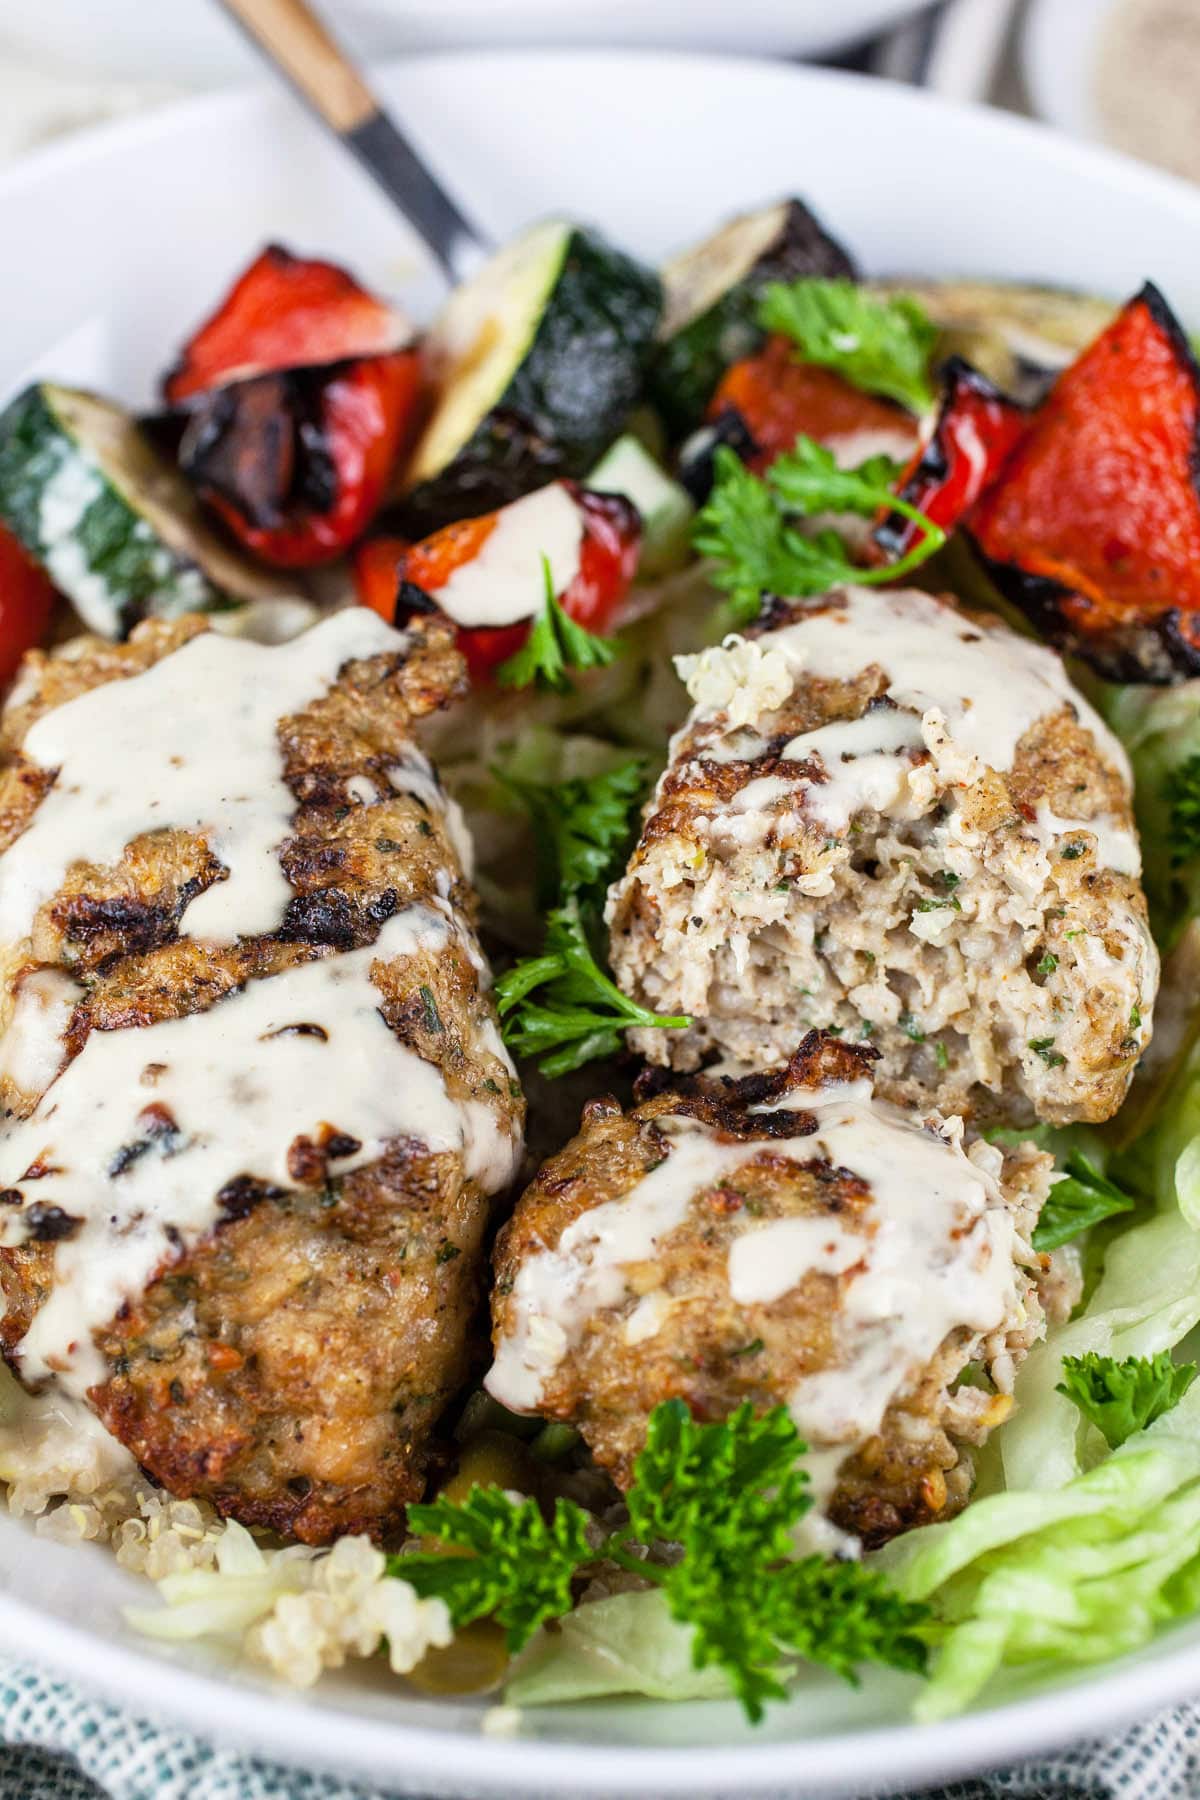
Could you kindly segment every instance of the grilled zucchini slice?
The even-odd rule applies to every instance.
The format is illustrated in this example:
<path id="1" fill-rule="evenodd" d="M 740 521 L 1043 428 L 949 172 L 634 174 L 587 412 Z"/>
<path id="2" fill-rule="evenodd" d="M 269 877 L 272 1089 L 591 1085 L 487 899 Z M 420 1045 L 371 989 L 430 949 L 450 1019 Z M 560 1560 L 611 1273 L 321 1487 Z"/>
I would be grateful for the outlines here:
<path id="1" fill-rule="evenodd" d="M 158 454 L 133 419 L 120 408 L 84 392 L 40 382 L 23 391 L 0 416 L 0 516 L 92 630 L 109 638 L 123 638 L 142 617 L 226 609 L 246 600 L 273 597 L 289 590 L 226 547 L 205 523 L 185 481 Z"/>
<path id="2" fill-rule="evenodd" d="M 853 261 L 802 202 L 793 198 L 731 220 L 714 235 L 668 262 L 663 268 L 664 308 L 659 331 L 660 345 L 650 373 L 651 396 L 676 441 L 700 425 L 708 402 L 729 364 L 756 351 L 765 337 L 756 320 L 757 303 L 767 283 L 811 277 L 855 277 Z"/>
<path id="3" fill-rule="evenodd" d="M 690 534 L 696 511 L 686 490 L 666 473 L 636 437 L 626 433 L 613 444 L 586 479 L 585 486 L 594 492 L 622 495 L 638 509 L 642 529 L 637 571 L 640 579 L 652 579 L 674 571 L 688 561 L 690 554 Z"/>
<path id="4" fill-rule="evenodd" d="M 425 344 L 426 361 L 437 399 L 406 473 L 400 513 L 408 530 L 423 533 L 459 517 L 491 511 L 559 476 L 579 477 L 615 438 L 641 396 L 645 369 L 662 303 L 658 275 L 607 244 L 598 234 L 565 221 L 549 220 L 530 229 L 502 249 L 478 274 L 455 290 Z"/>

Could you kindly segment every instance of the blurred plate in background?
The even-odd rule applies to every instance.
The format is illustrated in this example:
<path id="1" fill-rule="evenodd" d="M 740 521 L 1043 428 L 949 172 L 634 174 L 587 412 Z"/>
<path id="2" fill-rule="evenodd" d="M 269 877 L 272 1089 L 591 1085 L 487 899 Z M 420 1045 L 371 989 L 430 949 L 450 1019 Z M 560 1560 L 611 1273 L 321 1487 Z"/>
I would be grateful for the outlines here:
<path id="1" fill-rule="evenodd" d="M 858 41 L 919 8 L 921 0 L 741 0 L 734 6 L 726 0 L 321 0 L 329 24 L 361 55 L 401 54 L 419 50 L 542 44 L 681 47 L 758 54 L 816 55 Z M 213 0 L 104 0 L 102 7 L 89 0 L 1 0 L 0 47 L 71 72 L 202 86 L 260 75 L 261 65 Z"/>
<path id="2" fill-rule="evenodd" d="M 1094 93 L 1093 78 L 1100 30 L 1114 0 L 1032 0 L 1025 18 L 1020 46 L 1022 70 L 1034 112 L 1057 128 L 1094 141 L 1104 141 L 1104 132 Z"/>

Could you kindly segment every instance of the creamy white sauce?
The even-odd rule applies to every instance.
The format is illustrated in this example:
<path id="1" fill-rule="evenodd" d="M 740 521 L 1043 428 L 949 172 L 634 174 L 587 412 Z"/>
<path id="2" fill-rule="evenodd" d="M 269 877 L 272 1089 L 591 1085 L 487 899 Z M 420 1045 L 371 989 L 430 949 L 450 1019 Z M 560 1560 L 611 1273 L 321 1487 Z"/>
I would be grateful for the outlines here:
<path id="1" fill-rule="evenodd" d="M 833 455 L 838 468 L 853 469 L 869 459 L 882 455 L 902 465 L 908 462 L 916 446 L 918 434 L 915 424 L 911 427 L 877 427 L 863 428 L 832 435 L 823 440 L 825 446 Z"/>
<path id="2" fill-rule="evenodd" d="M 1057 815 L 1046 800 L 1042 798 L 1037 807 L 1036 836 L 1044 845 L 1053 846 L 1075 834 L 1089 834 L 1096 840 L 1096 857 L 1099 865 L 1129 876 L 1138 876 L 1141 872 L 1141 855 L 1139 842 L 1135 832 L 1127 826 L 1119 824 L 1110 814 L 1087 820 L 1064 818 Z"/>
<path id="3" fill-rule="evenodd" d="M 938 787 L 969 785 L 987 769 L 1011 769 L 1021 737 L 1039 720 L 1070 706 L 1096 739 L 1098 750 L 1131 785 L 1126 752 L 1096 713 L 1072 687 L 1057 653 L 998 626 L 981 626 L 916 589 L 892 593 L 846 587 L 793 624 L 748 641 L 733 637 L 697 656 L 675 658 L 696 710 L 670 748 L 673 767 L 689 734 L 711 718 L 716 726 L 696 739 L 697 754 L 710 761 L 752 760 L 766 752 L 762 718 L 782 705 L 801 675 L 850 680 L 874 663 L 885 672 L 889 705 L 874 704 L 858 719 L 837 721 L 794 738 L 784 748 L 778 773 L 754 779 L 730 799 L 710 827 L 725 838 L 748 844 L 768 828 L 771 811 L 793 797 L 807 819 L 832 836 L 844 836 L 856 814 L 865 808 L 902 821 L 924 816 Z M 1136 836 L 1112 817 L 1090 823 L 1102 863 L 1131 874 L 1141 865 Z M 1078 822 L 1059 820 L 1047 809 L 1033 832 L 1045 844 Z M 814 764 L 815 773 L 785 773 L 788 764 Z"/>
<path id="4" fill-rule="evenodd" d="M 560 597 L 579 573 L 583 530 L 583 513 L 563 484 L 555 482 L 502 508 L 478 555 L 455 570 L 447 582 L 431 593 L 438 606 L 459 625 L 467 628 L 500 627 L 527 620 L 542 610 L 546 591 L 543 557 L 548 559 L 555 595 Z"/>
<path id="5" fill-rule="evenodd" d="M 777 1302 L 816 1270 L 837 1279 L 836 1366 L 800 1382 L 788 1399 L 802 1437 L 819 1449 L 837 1449 L 830 1466 L 877 1430 L 890 1402 L 911 1384 L 956 1327 L 985 1332 L 999 1327 L 1015 1307 L 1014 1230 L 993 1177 L 963 1154 L 960 1130 L 932 1131 L 902 1111 L 871 1099 L 868 1082 L 788 1093 L 779 1106 L 817 1113 L 817 1134 L 791 1139 L 727 1143 L 700 1122 L 669 1114 L 656 1122 L 668 1143 L 668 1156 L 624 1197 L 594 1208 L 568 1225 L 555 1249 L 528 1256 L 516 1275 L 505 1333 L 485 1385 L 502 1403 L 518 1411 L 536 1410 L 547 1383 L 596 1315 L 631 1300 L 630 1270 L 654 1258 L 663 1242 L 684 1223 L 694 1199 L 762 1155 L 803 1164 L 824 1159 L 863 1178 L 871 1201 L 854 1220 L 809 1217 L 757 1223 L 747 1215 L 731 1247 L 728 1269 L 731 1297 L 743 1306 Z M 634 1345 L 654 1335 L 669 1299 L 638 1298 L 626 1321 L 625 1341 Z"/>
<path id="6" fill-rule="evenodd" d="M 768 1147 L 776 1156 L 802 1155 L 801 1141 L 774 1141 L 769 1145 L 719 1142 L 704 1125 L 681 1115 L 666 1115 L 655 1123 L 668 1145 L 668 1155 L 625 1196 L 589 1210 L 565 1229 L 555 1250 L 528 1257 L 518 1271 L 511 1300 L 515 1329 L 501 1340 L 485 1385 L 504 1405 L 518 1411 L 535 1411 L 545 1380 L 563 1359 L 593 1313 L 617 1306 L 627 1295 L 627 1267 L 653 1257 L 660 1243 L 681 1225 L 696 1194 L 742 1166 Z"/>
<path id="7" fill-rule="evenodd" d="M 865 806 L 892 816 L 903 809 L 913 757 L 924 749 L 919 721 L 913 713 L 899 708 L 874 707 L 855 720 L 838 721 L 792 739 L 782 752 L 785 761 L 818 763 L 826 779 L 806 784 L 805 812 L 832 833 L 844 835 L 854 815 Z"/>
<path id="8" fill-rule="evenodd" d="M 451 1099 L 440 1070 L 397 1040 L 382 1018 L 370 970 L 376 961 L 447 950 L 460 931 L 447 911 L 416 905 L 390 919 L 370 948 L 321 959 L 248 984 L 203 1012 L 137 1029 L 93 1033 L 32 1114 L 0 1135 L 0 1188 L 21 1190 L 26 1205 L 56 1206 L 82 1225 L 55 1246 L 54 1286 L 18 1349 L 22 1376 L 29 1381 L 54 1372 L 69 1393 L 81 1394 L 105 1372 L 91 1334 L 145 1287 L 160 1266 L 211 1230 L 222 1216 L 216 1196 L 229 1183 L 244 1175 L 289 1190 L 301 1185 L 289 1168 L 289 1149 L 300 1136 L 318 1140 L 334 1131 L 349 1140 L 327 1166 L 338 1177 L 377 1158 L 391 1139 L 413 1137 L 432 1150 L 461 1153 L 466 1173 L 490 1194 L 514 1175 L 520 1145 L 488 1105 Z M 27 1228 L 18 1209 L 5 1224 L 4 1242 L 21 1242 Z M 49 1172 L 26 1181 L 26 1171 L 37 1163 Z"/>
<path id="9" fill-rule="evenodd" d="M 283 595 L 250 601 L 234 609 L 209 614 L 209 628 L 225 636 L 249 638 L 258 643 L 273 646 L 289 641 L 314 625 L 320 617 L 319 609 L 313 602 L 299 595 Z"/>
<path id="10" fill-rule="evenodd" d="M 132 1454 L 110 1434 L 84 1403 L 52 1385 L 38 1394 L 29 1394 L 4 1367 L 0 1372 L 0 1478 L 16 1490 L 16 1509 L 41 1510 L 47 1497 L 67 1494 L 73 1499 L 94 1494 L 115 1481 L 135 1476 L 138 1468 Z M 14 1507 L 14 1496 L 10 1492 L 9 1505 Z"/>
<path id="11" fill-rule="evenodd" d="M 55 968 L 34 968 L 20 978 L 8 1027 L 0 1039 L 0 1074 L 25 1093 L 39 1098 L 61 1068 L 66 1055 L 65 1034 L 84 991 L 66 972 Z"/>
<path id="12" fill-rule="evenodd" d="M 888 697 L 929 723 L 941 721 L 956 747 L 978 768 L 1011 769 L 1020 739 L 1038 720 L 1069 705 L 1094 736 L 1101 753 L 1129 780 L 1129 765 L 1123 749 L 1096 712 L 1073 687 L 1056 652 L 999 626 L 982 626 L 916 589 L 884 592 L 850 586 L 833 592 L 824 607 L 756 640 L 765 652 L 775 648 L 808 675 L 850 680 L 874 662 L 886 673 Z M 884 731 L 885 708 L 871 713 Z"/>
<path id="13" fill-rule="evenodd" d="M 295 802 L 285 782 L 276 726 L 283 717 L 301 711 L 328 690 L 346 661 L 399 650 L 404 639 L 367 608 L 354 607 L 332 616 L 288 644 L 271 648 L 206 632 L 137 676 L 99 686 L 43 716 L 30 730 L 23 749 L 32 762 L 59 773 L 25 830 L 0 859 L 0 936 L 12 943 L 27 937 L 39 906 L 59 890 L 71 865 L 79 860 L 107 866 L 119 861 L 128 843 L 143 832 L 173 828 L 200 831 L 229 873 L 188 905 L 180 930 L 218 943 L 278 928 L 292 893 L 276 855 L 288 833 Z"/>
<path id="14" fill-rule="evenodd" d="M 812 1267 L 843 1259 L 837 1324 L 838 1364 L 800 1381 L 788 1401 L 802 1436 L 819 1445 L 858 1445 L 877 1430 L 890 1403 L 912 1384 L 952 1330 L 994 1331 L 1016 1305 L 1013 1225 L 993 1178 L 963 1154 L 959 1133 L 934 1133 L 883 1103 L 851 1099 L 824 1112 L 809 1152 L 864 1179 L 873 1198 L 864 1218 L 863 1254 L 851 1264 L 847 1245 L 821 1250 L 818 1241 L 776 1240 L 781 1282 L 786 1269 L 796 1285 Z M 763 1236 L 778 1228 L 760 1227 Z"/>
<path id="15" fill-rule="evenodd" d="M 345 782 L 346 796 L 360 805 L 368 806 L 377 803 L 381 797 L 379 788 L 367 777 L 358 773 Z"/>
<path id="16" fill-rule="evenodd" d="M 738 1304 L 771 1304 L 796 1287 L 805 1274 L 815 1271 L 839 1276 L 865 1258 L 869 1246 L 862 1234 L 843 1229 L 837 1221 L 820 1215 L 777 1220 L 737 1237 L 729 1251 L 729 1289 Z"/>

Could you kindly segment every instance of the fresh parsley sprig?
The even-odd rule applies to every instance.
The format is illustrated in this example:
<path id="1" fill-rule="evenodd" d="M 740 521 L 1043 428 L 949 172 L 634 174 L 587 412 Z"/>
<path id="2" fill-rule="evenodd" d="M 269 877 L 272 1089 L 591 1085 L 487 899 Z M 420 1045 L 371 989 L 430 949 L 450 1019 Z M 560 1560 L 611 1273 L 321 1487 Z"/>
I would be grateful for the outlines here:
<path id="1" fill-rule="evenodd" d="M 692 1022 L 688 1016 L 662 1016 L 645 1009 L 624 995 L 598 965 L 588 941 L 576 898 L 549 912 L 544 950 L 540 956 L 524 960 L 499 977 L 495 988 L 505 1043 L 518 1055 L 537 1059 L 540 1072 L 553 1079 L 596 1059 L 618 1053 L 625 1030 L 635 1027 L 686 1029 Z"/>
<path id="2" fill-rule="evenodd" d="M 572 686 L 567 669 L 582 670 L 609 665 L 619 652 L 617 641 L 592 634 L 570 617 L 557 599 L 549 559 L 542 555 L 545 593 L 543 609 L 534 622 L 524 646 L 496 668 L 495 675 L 499 685 L 521 689 L 533 686 L 562 693 L 570 691 Z"/>
<path id="3" fill-rule="evenodd" d="M 714 581 L 730 593 L 731 624 L 746 623 L 758 613 L 764 592 L 796 599 L 821 593 L 845 581 L 868 586 L 892 581 L 915 569 L 945 543 L 945 531 L 891 490 L 896 471 L 889 459 L 875 456 L 852 470 L 839 469 L 831 452 L 803 435 L 792 451 L 781 454 L 762 477 L 753 474 L 726 445 L 714 452 L 714 487 L 693 528 L 693 546 L 715 564 Z M 891 564 L 861 567 L 853 563 L 844 540 L 829 527 L 806 535 L 793 521 L 825 513 L 849 512 L 868 518 L 884 507 L 899 512 L 919 527 L 920 537 L 903 557 Z"/>
<path id="4" fill-rule="evenodd" d="M 890 398 L 920 415 L 935 403 L 928 367 L 938 330 L 915 299 L 903 294 L 886 297 L 872 296 L 851 280 L 810 278 L 785 284 L 773 283 L 766 288 L 759 305 L 759 322 L 766 330 L 783 334 L 795 344 L 801 360 L 831 369 L 862 390 Z"/>
<path id="5" fill-rule="evenodd" d="M 537 865 L 536 895 L 542 907 L 551 907 L 565 898 L 576 897 L 596 904 L 632 832 L 632 817 L 646 785 L 646 759 L 638 755 L 594 776 L 573 778 L 552 784 L 530 781 L 509 774 L 501 767 L 493 771 L 505 788 L 525 805 L 533 824 Z"/>
<path id="6" fill-rule="evenodd" d="M 1040 1252 L 1052 1251 L 1108 1218 L 1132 1210 L 1135 1200 L 1100 1173 L 1084 1155 L 1073 1151 L 1064 1164 L 1064 1174 L 1054 1181 L 1044 1204 L 1031 1240 L 1033 1248 Z"/>
<path id="7" fill-rule="evenodd" d="M 1181 1400 L 1197 1376 L 1196 1363 L 1175 1365 L 1168 1350 L 1149 1357 L 1131 1357 L 1122 1361 L 1094 1352 L 1063 1358 L 1063 1381 L 1056 1386 L 1101 1432 L 1112 1450 L 1171 1410 Z"/>
<path id="8" fill-rule="evenodd" d="M 484 1617 L 494 1617 L 505 1629 L 510 1652 L 517 1653 L 543 1621 L 569 1612 L 573 1603 L 571 1583 L 578 1568 L 596 1556 L 589 1539 L 589 1516 L 578 1506 L 561 1498 L 548 1521 L 534 1498 L 513 1499 L 505 1490 L 474 1486 L 463 1503 L 444 1499 L 408 1508 L 408 1529 L 423 1538 L 436 1540 L 456 1554 L 421 1552 L 393 1559 L 392 1570 L 411 1583 L 422 1596 L 444 1598 L 457 1628 Z"/>
<path id="9" fill-rule="evenodd" d="M 532 1501 L 477 1487 L 464 1501 L 409 1507 L 411 1530 L 440 1540 L 452 1553 L 393 1556 L 389 1571 L 446 1602 L 456 1627 L 490 1614 L 504 1624 L 511 1650 L 518 1651 L 540 1625 L 571 1610 L 573 1579 L 585 1564 L 614 1560 L 662 1589 L 673 1617 L 693 1629 L 693 1663 L 722 1667 L 751 1720 L 760 1720 L 766 1700 L 785 1696 L 783 1679 L 792 1658 L 819 1662 L 852 1681 L 856 1666 L 867 1660 L 918 1672 L 924 1667 L 926 1608 L 905 1601 L 878 1575 L 855 1563 L 831 1564 L 815 1554 L 796 1559 L 792 1533 L 813 1502 L 799 1460 L 805 1448 L 784 1408 L 757 1417 L 746 1404 L 721 1423 L 698 1425 L 681 1400 L 655 1407 L 627 1499 L 630 1522 L 604 1540 L 582 1508 L 561 1498 L 547 1522 Z M 644 1552 L 664 1543 L 676 1547 L 668 1561 L 649 1560 Z"/>

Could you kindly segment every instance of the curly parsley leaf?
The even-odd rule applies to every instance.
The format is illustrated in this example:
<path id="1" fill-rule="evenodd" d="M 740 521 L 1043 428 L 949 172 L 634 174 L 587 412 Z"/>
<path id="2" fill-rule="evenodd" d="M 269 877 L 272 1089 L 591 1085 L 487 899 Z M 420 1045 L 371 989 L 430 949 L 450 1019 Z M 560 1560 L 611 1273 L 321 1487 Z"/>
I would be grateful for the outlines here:
<path id="1" fill-rule="evenodd" d="M 650 1417 L 645 1445 L 635 1464 L 635 1484 L 628 1497 L 631 1526 L 643 1541 L 663 1540 L 688 1545 L 701 1538 L 713 1542 L 732 1533 L 743 1549 L 750 1540 L 767 1554 L 787 1556 L 792 1526 L 812 1507 L 807 1475 L 797 1464 L 804 1448 L 791 1417 L 782 1407 L 757 1417 L 747 1402 L 723 1422 L 699 1425 L 682 1400 L 662 1402 Z"/>
<path id="2" fill-rule="evenodd" d="M 545 949 L 540 956 L 522 961 L 499 977 L 495 989 L 505 1043 L 518 1055 L 537 1058 L 540 1071 L 551 1079 L 620 1050 L 624 1032 L 634 1026 L 684 1030 L 692 1023 L 688 1016 L 659 1016 L 626 997 L 598 965 L 590 947 L 576 900 L 571 899 L 548 915 Z"/>
<path id="3" fill-rule="evenodd" d="M 760 1719 L 766 1700 L 783 1696 L 786 1658 L 801 1655 L 852 1679 L 854 1665 L 868 1659 L 912 1670 L 924 1667 L 924 1646 L 915 1634 L 925 1612 L 904 1602 L 879 1576 L 853 1564 L 831 1565 L 816 1555 L 794 1560 L 792 1533 L 813 1502 L 799 1458 L 805 1447 L 784 1407 L 756 1417 L 747 1403 L 720 1424 L 698 1426 L 681 1400 L 656 1407 L 628 1498 L 631 1531 L 642 1541 L 678 1543 L 682 1554 L 670 1565 L 647 1565 L 643 1571 L 661 1586 L 674 1618 L 692 1627 L 695 1666 L 721 1665 L 752 1721 Z"/>
<path id="4" fill-rule="evenodd" d="M 463 1503 L 442 1499 L 408 1508 L 409 1529 L 423 1537 L 437 1539 L 456 1554 L 445 1555 L 423 1552 L 389 1558 L 389 1572 L 410 1583 L 421 1596 L 443 1598 L 456 1628 L 483 1617 L 495 1617 L 506 1630 L 509 1651 L 517 1653 L 542 1623 L 570 1611 L 573 1601 L 571 1584 L 578 1567 L 596 1557 L 588 1536 L 590 1517 L 577 1505 L 560 1497 L 548 1522 L 534 1498 L 514 1500 L 502 1489 L 474 1487 Z"/>
<path id="5" fill-rule="evenodd" d="M 1040 1252 L 1054 1250 L 1107 1218 L 1132 1210 L 1136 1201 L 1099 1172 L 1080 1152 L 1074 1152 L 1065 1161 L 1063 1174 L 1053 1182 L 1032 1237 L 1033 1248 Z"/>
<path id="6" fill-rule="evenodd" d="M 1180 867 L 1200 854 L 1200 754 L 1193 754 L 1168 771 L 1163 788 L 1169 811 L 1168 835 L 1172 867 Z"/>
<path id="7" fill-rule="evenodd" d="M 714 486 L 693 527 L 692 542 L 698 553 L 713 560 L 715 583 L 729 592 L 735 622 L 747 621 L 756 615 L 764 592 L 799 597 L 823 592 L 845 578 L 850 566 L 843 541 L 831 530 L 806 538 L 787 523 L 776 492 L 746 467 L 728 446 L 720 446 L 714 454 Z"/>
<path id="8" fill-rule="evenodd" d="M 639 755 L 593 777 L 568 779 L 554 784 L 532 782 L 507 775 L 501 768 L 494 771 L 504 786 L 526 806 L 533 824 L 537 861 L 537 896 L 540 905 L 547 908 L 571 896 L 597 901 L 632 833 L 632 816 L 645 788 L 646 760 Z"/>
<path id="9" fill-rule="evenodd" d="M 921 1632 L 928 1610 L 903 1600 L 882 1576 L 853 1563 L 829 1563 L 815 1555 L 795 1559 L 793 1532 L 812 1502 L 799 1460 L 805 1448 L 784 1408 L 757 1417 L 746 1404 L 723 1422 L 699 1425 L 677 1399 L 654 1408 L 628 1496 L 629 1524 L 597 1543 L 587 1513 L 562 1498 L 548 1523 L 532 1501 L 476 1487 L 464 1502 L 441 1501 L 408 1508 L 409 1528 L 446 1545 L 450 1553 L 391 1557 L 389 1572 L 446 1601 L 456 1626 L 493 1615 L 506 1627 L 512 1649 L 521 1648 L 536 1627 L 571 1610 L 573 1578 L 585 1564 L 611 1559 L 661 1589 L 673 1616 L 691 1630 L 694 1663 L 721 1666 L 752 1720 L 760 1719 L 766 1700 L 784 1695 L 789 1662 L 803 1656 L 853 1680 L 856 1665 L 868 1660 L 919 1672 L 926 1657 Z M 667 1543 L 674 1547 L 666 1562 L 645 1557 Z"/>
<path id="10" fill-rule="evenodd" d="M 918 415 L 932 407 L 935 398 L 929 374 L 930 359 L 938 330 L 915 299 L 907 295 L 873 297 L 851 280 L 812 278 L 786 284 L 772 283 L 766 288 L 759 305 L 759 322 L 766 330 L 783 334 L 795 344 L 801 360 L 834 370 L 854 386 L 894 400 Z"/>
<path id="11" fill-rule="evenodd" d="M 900 472 L 900 465 L 883 455 L 875 455 L 850 470 L 839 467 L 832 452 L 809 437 L 799 437 L 793 449 L 777 458 L 768 471 L 769 484 L 788 511 L 805 516 L 826 510 L 872 517 L 882 504 L 895 504 L 891 489 Z"/>
<path id="12" fill-rule="evenodd" d="M 856 1665 L 868 1661 L 918 1674 L 925 1670 L 926 1645 L 919 1631 L 927 1616 L 924 1608 L 905 1601 L 881 1574 L 854 1562 L 829 1562 L 812 1555 L 774 1573 L 767 1597 L 766 1620 L 776 1639 L 799 1657 L 821 1664 L 852 1683 Z"/>
<path id="13" fill-rule="evenodd" d="M 1197 1364 L 1175 1365 L 1168 1350 L 1149 1357 L 1132 1357 L 1119 1362 L 1112 1357 L 1093 1352 L 1063 1358 L 1063 1380 L 1056 1389 L 1068 1397 L 1086 1418 L 1098 1427 L 1112 1450 L 1171 1410 L 1189 1389 L 1197 1374 Z"/>
<path id="14" fill-rule="evenodd" d="M 731 594 L 731 623 L 746 623 L 757 614 L 764 592 L 797 599 L 821 593 L 845 580 L 868 586 L 894 580 L 919 565 L 945 543 L 945 531 L 891 491 L 895 468 L 887 458 L 874 457 L 852 470 L 840 470 L 831 452 L 803 435 L 791 451 L 780 455 L 761 478 L 752 473 L 727 446 L 720 446 L 714 456 L 714 487 L 692 530 L 694 548 L 714 562 L 714 581 Z M 806 534 L 793 521 L 826 513 L 850 512 L 867 517 L 886 507 L 901 512 L 919 526 L 920 536 L 906 555 L 893 564 L 860 567 L 851 561 L 847 545 L 830 527 Z"/>
<path id="15" fill-rule="evenodd" d="M 525 644 L 495 670 L 495 677 L 499 685 L 521 689 L 533 686 L 562 693 L 570 691 L 572 686 L 567 669 L 584 670 L 611 664 L 620 646 L 613 640 L 592 634 L 568 615 L 556 597 L 549 559 L 542 555 L 545 590 L 544 609 L 534 622 Z"/>

